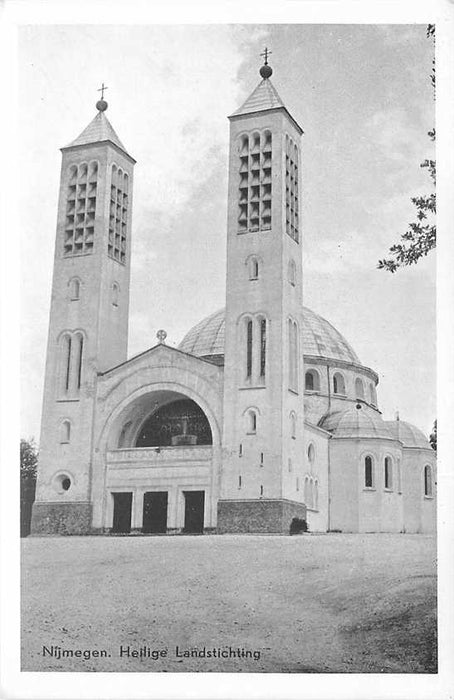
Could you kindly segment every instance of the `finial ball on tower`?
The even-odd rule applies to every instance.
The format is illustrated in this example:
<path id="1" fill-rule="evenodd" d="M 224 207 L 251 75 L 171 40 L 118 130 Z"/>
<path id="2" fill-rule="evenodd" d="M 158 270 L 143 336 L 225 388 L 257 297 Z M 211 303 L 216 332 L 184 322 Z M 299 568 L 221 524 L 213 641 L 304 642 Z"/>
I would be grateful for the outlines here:
<path id="1" fill-rule="evenodd" d="M 96 109 L 101 112 L 105 111 L 108 107 L 108 104 L 104 99 L 100 100 L 96 103 Z"/>
<path id="2" fill-rule="evenodd" d="M 260 69 L 260 74 L 263 79 L 267 79 L 270 78 L 273 72 L 271 67 L 268 64 L 268 57 L 272 52 L 268 50 L 266 46 L 263 53 L 259 55 L 264 58 L 264 64 Z"/>

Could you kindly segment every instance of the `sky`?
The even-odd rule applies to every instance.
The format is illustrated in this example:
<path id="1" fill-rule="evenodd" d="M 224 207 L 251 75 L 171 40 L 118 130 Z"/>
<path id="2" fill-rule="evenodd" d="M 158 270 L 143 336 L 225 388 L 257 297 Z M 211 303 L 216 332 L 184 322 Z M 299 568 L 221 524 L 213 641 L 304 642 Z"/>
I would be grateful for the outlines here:
<path id="1" fill-rule="evenodd" d="M 156 330 L 165 328 L 169 345 L 177 345 L 189 328 L 225 304 L 225 273 L 228 117 L 259 83 L 260 52 L 268 45 L 274 85 L 287 107 L 304 130 L 302 146 L 303 201 L 302 206 L 304 304 L 327 319 L 348 339 L 363 363 L 379 373 L 378 401 L 385 419 L 394 419 L 395 413 L 429 433 L 436 415 L 435 310 L 435 254 L 392 275 L 375 267 L 414 218 L 415 209 L 410 197 L 430 192 L 431 181 L 420 163 L 434 154 L 427 133 L 434 125 L 434 99 L 429 79 L 434 49 L 423 25 L 276 25 L 23 26 L 19 30 L 19 143 L 21 259 L 21 314 L 22 436 L 39 436 L 61 157 L 59 149 L 74 139 L 95 116 L 101 82 L 107 84 L 108 117 L 129 153 L 136 158 L 133 211 L 129 356 L 156 344 Z"/>

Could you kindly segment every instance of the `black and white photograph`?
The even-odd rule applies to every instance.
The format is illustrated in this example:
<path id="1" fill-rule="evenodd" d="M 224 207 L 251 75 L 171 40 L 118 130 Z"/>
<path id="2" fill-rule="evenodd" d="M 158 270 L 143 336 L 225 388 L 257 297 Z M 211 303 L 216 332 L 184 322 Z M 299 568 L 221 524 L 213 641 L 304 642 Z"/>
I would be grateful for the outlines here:
<path id="1" fill-rule="evenodd" d="M 437 21 L 363 22 L 263 21 L 259 14 L 254 22 L 92 22 L 24 22 L 17 27 L 16 64 L 17 138 L 14 150 L 20 275 L 20 670 L 25 678 L 75 678 L 108 673 L 106 684 L 114 688 L 117 674 L 155 674 L 162 685 L 174 674 L 180 689 L 165 697 L 187 697 L 182 673 L 195 680 L 218 673 L 220 687 L 233 675 L 260 674 L 261 689 L 278 674 L 293 681 L 293 697 L 309 697 L 305 679 L 362 676 L 364 697 L 393 697 L 373 685 L 375 675 L 413 679 L 415 697 L 439 677 L 438 547 L 441 525 L 437 501 L 447 466 L 437 468 L 437 300 L 436 209 Z M 64 697 L 82 697 L 70 681 Z M 162 697 L 148 685 L 148 697 Z"/>

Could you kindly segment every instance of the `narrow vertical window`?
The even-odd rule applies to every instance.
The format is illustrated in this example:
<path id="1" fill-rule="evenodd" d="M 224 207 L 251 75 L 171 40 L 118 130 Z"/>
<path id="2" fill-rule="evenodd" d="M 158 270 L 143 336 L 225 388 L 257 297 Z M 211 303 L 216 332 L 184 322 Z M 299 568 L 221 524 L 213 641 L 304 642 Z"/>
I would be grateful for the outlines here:
<path id="1" fill-rule="evenodd" d="M 260 377 L 265 377 L 266 363 L 266 319 L 261 319 L 260 324 Z"/>
<path id="2" fill-rule="evenodd" d="M 401 463 L 399 458 L 397 461 L 396 469 L 397 473 L 397 490 L 399 494 L 402 493 L 402 478 Z"/>
<path id="3" fill-rule="evenodd" d="M 288 329 L 289 329 L 288 337 L 289 353 L 288 364 L 289 362 L 289 388 L 297 393 L 298 390 L 298 360 L 297 355 L 298 351 L 297 334 L 297 323 L 289 319 Z"/>
<path id="4" fill-rule="evenodd" d="M 264 454 L 262 451 L 260 454 L 260 467 L 263 467 L 264 463 Z"/>
<path id="5" fill-rule="evenodd" d="M 296 491 L 299 491 L 300 486 L 299 477 L 296 477 Z"/>
<path id="6" fill-rule="evenodd" d="M 70 298 L 73 302 L 80 299 L 80 281 L 76 278 L 75 278 L 71 280 L 70 285 Z"/>
<path id="7" fill-rule="evenodd" d="M 433 494 L 432 479 L 432 471 L 430 466 L 426 465 L 424 468 L 424 495 L 430 498 Z"/>
<path id="8" fill-rule="evenodd" d="M 241 475 L 239 475 L 238 480 L 238 488 L 241 489 L 242 485 L 242 479 Z"/>
<path id="9" fill-rule="evenodd" d="M 315 510 L 318 510 L 318 482 L 319 481 L 315 480 L 314 485 L 313 502 L 313 506 Z"/>
<path id="10" fill-rule="evenodd" d="M 246 365 L 247 373 L 247 378 L 250 378 L 252 374 L 252 354 L 253 332 L 253 325 L 252 320 L 247 320 L 247 361 Z"/>
<path id="11" fill-rule="evenodd" d="M 61 425 L 60 432 L 60 443 L 68 443 L 70 442 L 71 430 L 71 425 L 69 420 L 65 420 Z"/>
<path id="12" fill-rule="evenodd" d="M 261 485 L 260 488 L 260 496 L 263 496 L 263 485 Z"/>
<path id="13" fill-rule="evenodd" d="M 116 307 L 118 306 L 119 296 L 119 287 L 118 283 L 114 282 L 112 286 L 112 305 Z"/>
<path id="14" fill-rule="evenodd" d="M 66 336 L 64 341 L 65 355 L 65 390 L 69 392 L 70 382 L 71 360 L 71 350 L 72 340 L 70 336 Z"/>
<path id="15" fill-rule="evenodd" d="M 81 335 L 79 338 L 78 348 L 77 367 L 77 389 L 80 389 L 81 385 L 82 368 L 83 350 L 83 338 Z"/>
<path id="16" fill-rule="evenodd" d="M 241 443 L 240 442 L 239 449 L 239 457 L 242 457 L 243 453 L 243 447 Z"/>
<path id="17" fill-rule="evenodd" d="M 365 461 L 365 487 L 368 488 L 372 488 L 373 484 L 373 470 L 372 459 L 370 456 L 366 456 Z"/>
<path id="18" fill-rule="evenodd" d="M 392 462 L 390 458 L 389 457 L 385 457 L 384 465 L 385 477 L 385 489 L 390 490 L 392 489 Z"/>

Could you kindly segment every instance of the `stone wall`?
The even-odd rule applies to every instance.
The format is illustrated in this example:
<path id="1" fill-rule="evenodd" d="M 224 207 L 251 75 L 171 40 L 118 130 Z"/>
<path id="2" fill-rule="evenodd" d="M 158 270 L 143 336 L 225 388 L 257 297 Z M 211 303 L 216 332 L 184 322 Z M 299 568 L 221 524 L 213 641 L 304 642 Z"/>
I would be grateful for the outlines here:
<path id="1" fill-rule="evenodd" d="M 222 500 L 218 502 L 218 521 L 217 530 L 219 534 L 232 533 L 272 533 L 289 534 L 291 521 L 295 517 L 306 520 L 306 508 L 304 504 L 282 499 L 261 499 L 259 500 Z"/>
<path id="2" fill-rule="evenodd" d="M 92 503 L 84 502 L 50 503 L 35 502 L 33 506 L 31 529 L 31 535 L 48 535 L 52 534 L 69 535 L 82 535 L 91 533 L 92 511 Z"/>

